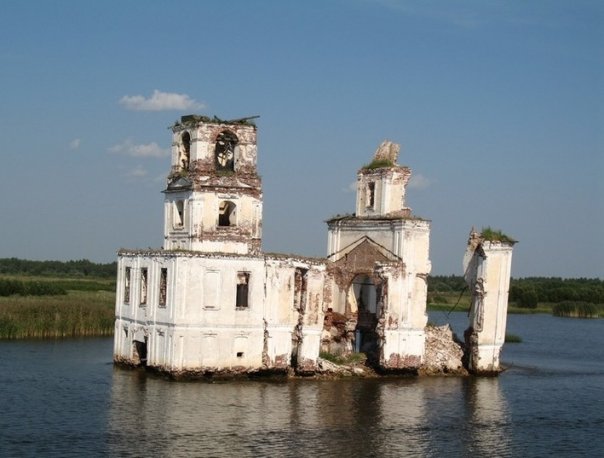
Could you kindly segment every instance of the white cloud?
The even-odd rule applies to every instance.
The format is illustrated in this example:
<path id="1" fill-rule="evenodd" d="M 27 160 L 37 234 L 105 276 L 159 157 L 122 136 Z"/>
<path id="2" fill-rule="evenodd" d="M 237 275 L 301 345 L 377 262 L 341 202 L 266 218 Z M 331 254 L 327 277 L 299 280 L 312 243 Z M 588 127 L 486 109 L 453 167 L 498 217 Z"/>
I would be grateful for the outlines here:
<path id="1" fill-rule="evenodd" d="M 205 108 L 203 104 L 196 101 L 185 94 L 172 93 L 162 92 L 155 89 L 153 93 L 148 99 L 141 95 L 128 96 L 124 96 L 120 99 L 119 103 L 127 109 L 137 111 L 153 111 L 176 110 L 199 109 Z"/>
<path id="2" fill-rule="evenodd" d="M 408 183 L 408 187 L 411 189 L 416 189 L 420 190 L 428 188 L 432 183 L 432 181 L 426 177 L 421 174 L 416 174 L 412 175 Z"/>
<path id="3" fill-rule="evenodd" d="M 78 138 L 74 139 L 69 143 L 69 148 L 73 150 L 75 150 L 79 148 L 81 143 L 81 140 Z"/>
<path id="4" fill-rule="evenodd" d="M 127 175 L 128 177 L 139 178 L 144 177 L 148 175 L 148 171 L 143 167 L 139 165 L 138 166 L 128 172 Z"/>
<path id="5" fill-rule="evenodd" d="M 169 156 L 170 152 L 168 149 L 162 149 L 158 144 L 154 142 L 147 144 L 134 144 L 131 139 L 126 139 L 121 143 L 110 147 L 108 151 L 111 153 L 120 154 L 136 157 L 152 157 L 159 158 Z"/>

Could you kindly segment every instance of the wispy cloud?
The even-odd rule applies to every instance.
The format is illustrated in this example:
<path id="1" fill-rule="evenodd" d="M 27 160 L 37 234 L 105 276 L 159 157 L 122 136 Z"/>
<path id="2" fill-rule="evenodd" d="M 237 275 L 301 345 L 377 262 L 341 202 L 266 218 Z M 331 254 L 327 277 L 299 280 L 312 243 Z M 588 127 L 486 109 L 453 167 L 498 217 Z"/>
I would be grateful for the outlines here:
<path id="1" fill-rule="evenodd" d="M 183 94 L 164 92 L 158 90 L 154 90 L 153 94 L 147 98 L 142 95 L 126 95 L 121 98 L 119 103 L 127 109 L 137 111 L 159 111 L 176 110 L 199 109 L 205 108 L 203 104 L 193 99 L 188 94 Z"/>
<path id="2" fill-rule="evenodd" d="M 131 139 L 127 139 L 122 142 L 113 146 L 108 149 L 110 153 L 127 155 L 135 157 L 149 157 L 160 158 L 168 156 L 171 152 L 167 149 L 164 149 L 154 142 L 146 144 L 135 144 Z"/>
<path id="3" fill-rule="evenodd" d="M 552 25 L 547 11 L 539 11 L 535 14 L 531 9 L 523 7 L 523 2 L 504 2 L 498 1 L 472 0 L 465 2 L 452 2 L 440 0 L 409 1 L 403 0 L 365 0 L 366 2 L 380 5 L 405 16 L 433 20 L 466 29 L 474 29 L 480 27 L 488 27 L 498 23 L 522 26 L 529 26 L 539 24 Z"/>
<path id="4" fill-rule="evenodd" d="M 132 178 L 140 178 L 145 177 L 148 175 L 148 171 L 143 167 L 139 165 L 127 173 L 126 176 Z"/>
<path id="5" fill-rule="evenodd" d="M 411 176 L 407 186 L 411 189 L 416 189 L 420 190 L 428 188 L 432 184 L 432 180 L 429 179 L 421 174 L 415 174 Z"/>
<path id="6" fill-rule="evenodd" d="M 475 10 L 460 8 L 460 4 L 451 6 L 445 3 L 430 0 L 423 2 L 409 2 L 398 0 L 366 0 L 372 3 L 376 3 L 384 7 L 410 17 L 419 17 L 432 19 L 448 23 L 463 28 L 473 28 L 483 24 L 484 18 L 480 17 Z"/>
<path id="7" fill-rule="evenodd" d="M 73 150 L 79 149 L 81 142 L 82 141 L 78 138 L 74 139 L 69 143 L 69 148 Z"/>
<path id="8" fill-rule="evenodd" d="M 354 182 L 349 183 L 349 185 L 343 188 L 342 187 L 342 192 L 349 193 L 351 193 L 356 192 L 357 188 L 357 181 L 352 181 Z"/>

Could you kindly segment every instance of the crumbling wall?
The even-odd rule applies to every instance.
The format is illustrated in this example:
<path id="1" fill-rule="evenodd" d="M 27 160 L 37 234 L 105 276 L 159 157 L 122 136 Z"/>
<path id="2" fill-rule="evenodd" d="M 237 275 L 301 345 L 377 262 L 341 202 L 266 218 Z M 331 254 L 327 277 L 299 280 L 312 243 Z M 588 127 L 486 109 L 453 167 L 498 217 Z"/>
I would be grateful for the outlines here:
<path id="1" fill-rule="evenodd" d="M 406 277 L 403 266 L 391 263 L 380 265 L 378 272 L 382 279 L 381 312 L 379 320 L 378 331 L 380 338 L 379 366 L 384 371 L 416 371 L 421 364 L 424 352 L 425 340 L 424 323 L 419 327 L 414 327 L 412 317 L 415 312 L 423 312 L 420 304 L 414 304 L 407 299 L 411 285 L 404 281 Z"/>
<path id="2" fill-rule="evenodd" d="M 471 292 L 470 324 L 464 333 L 466 352 L 464 359 L 467 369 L 474 374 L 483 375 L 491 375 L 496 374 L 502 370 L 500 362 L 500 352 L 505 340 L 509 286 L 511 271 L 512 250 L 515 242 L 508 238 L 504 240 L 486 240 L 482 235 L 472 230 L 464 258 L 464 276 Z"/>
<path id="3" fill-rule="evenodd" d="M 321 337 L 324 321 L 323 297 L 325 277 L 323 266 L 309 266 L 309 268 L 303 276 L 305 287 L 301 292 L 302 298 L 299 309 L 299 318 L 296 330 L 296 334 L 298 338 L 297 345 L 296 372 L 302 374 L 311 374 L 316 372 L 318 368 L 318 359 L 321 346 Z"/>

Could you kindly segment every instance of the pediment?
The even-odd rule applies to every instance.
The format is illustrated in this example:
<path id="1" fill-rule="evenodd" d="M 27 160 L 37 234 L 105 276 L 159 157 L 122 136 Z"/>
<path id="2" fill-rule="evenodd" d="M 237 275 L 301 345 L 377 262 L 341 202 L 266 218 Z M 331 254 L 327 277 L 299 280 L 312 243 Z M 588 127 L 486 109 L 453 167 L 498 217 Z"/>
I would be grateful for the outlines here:
<path id="1" fill-rule="evenodd" d="M 369 272 L 373 270 L 376 263 L 397 262 L 401 262 L 402 259 L 389 250 L 374 241 L 370 237 L 365 236 L 334 254 L 329 257 L 335 260 L 332 264 L 336 267 L 345 267 L 347 271 L 358 272 Z"/>
<path id="2" fill-rule="evenodd" d="M 185 177 L 177 177 L 168 183 L 168 185 L 166 191 L 179 191 L 191 189 L 192 185 L 191 181 Z"/>

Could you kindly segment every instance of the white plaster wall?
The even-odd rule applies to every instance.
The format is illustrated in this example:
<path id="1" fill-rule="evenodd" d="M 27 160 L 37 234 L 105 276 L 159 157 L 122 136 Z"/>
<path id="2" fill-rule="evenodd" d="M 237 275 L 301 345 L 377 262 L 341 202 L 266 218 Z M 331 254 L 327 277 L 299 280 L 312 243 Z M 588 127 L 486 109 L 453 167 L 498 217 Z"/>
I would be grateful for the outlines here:
<path id="1" fill-rule="evenodd" d="M 293 328 L 297 322 L 298 312 L 294 307 L 294 279 L 295 267 L 289 263 L 281 261 L 267 261 L 266 270 L 266 291 L 265 318 L 270 326 L 290 326 Z"/>
<path id="2" fill-rule="evenodd" d="M 403 218 L 387 220 L 365 220 L 361 219 L 331 223 L 328 232 L 328 255 L 331 256 L 365 236 L 369 237 L 374 241 L 403 259 L 408 269 L 420 272 L 429 272 L 431 268 L 429 256 L 430 221 L 418 219 Z"/>
<path id="3" fill-rule="evenodd" d="M 384 308 L 384 331 L 382 351 L 382 358 L 387 368 L 391 363 L 396 365 L 391 368 L 396 368 L 399 360 L 411 357 L 417 364 L 423 358 L 425 342 L 425 336 L 424 329 L 427 319 L 425 312 L 426 303 L 418 303 L 410 293 L 414 287 L 414 275 L 403 275 L 401 267 L 392 266 L 382 266 L 379 273 L 387 282 L 388 287 L 387 302 Z"/>
<path id="4" fill-rule="evenodd" d="M 249 240 L 261 238 L 261 225 L 262 205 L 260 200 L 254 197 L 232 193 L 205 193 L 195 192 L 191 193 L 180 192 L 167 194 L 164 204 L 164 233 L 165 239 L 164 248 L 226 253 L 246 254 L 250 252 Z M 233 202 L 236 206 L 233 226 L 225 227 L 218 227 L 219 207 L 221 202 L 226 200 Z M 175 201 L 184 200 L 184 221 L 182 227 L 175 226 L 174 222 L 175 212 Z M 209 240 L 199 235 L 203 233 L 215 233 L 219 240 Z M 238 237 L 237 234 L 246 234 L 246 237 Z"/>
<path id="5" fill-rule="evenodd" d="M 367 216 L 382 216 L 398 212 L 405 209 L 405 188 L 411 173 L 409 169 L 405 168 L 392 168 L 388 169 L 377 169 L 373 171 L 362 170 L 358 173 L 357 178 L 356 215 L 360 217 Z M 371 207 L 368 200 L 368 187 L 369 183 L 375 183 L 374 198 L 374 205 Z"/>
<path id="6" fill-rule="evenodd" d="M 476 277 L 478 281 L 482 280 L 483 289 L 482 302 L 477 295 L 472 305 L 470 324 L 476 332 L 478 345 L 475 349 L 471 363 L 473 369 L 479 372 L 483 371 L 490 372 L 500 370 L 500 352 L 505 340 L 509 285 L 511 273 L 512 245 L 507 243 L 484 241 L 481 244 L 485 257 L 475 254 L 476 263 Z"/>
<path id="7" fill-rule="evenodd" d="M 480 345 L 503 345 L 505 338 L 509 286 L 511 270 L 512 246 L 494 242 L 483 242 L 482 246 L 486 256 L 482 263 L 479 273 L 479 278 L 483 278 L 484 282 L 483 317 L 482 330 L 478 335 Z"/>
<path id="8" fill-rule="evenodd" d="M 306 302 L 308 313 L 302 329 L 303 340 L 310 336 L 304 347 L 306 351 L 316 345 L 316 354 L 304 353 L 309 360 L 316 361 L 323 319 L 322 311 L 323 267 L 316 267 L 294 261 L 270 261 L 265 265 L 264 257 L 195 255 L 183 253 L 120 255 L 118 262 L 118 281 L 116 305 L 116 329 L 114 351 L 116 357 L 136 363 L 133 352 L 135 334 L 143 329 L 148 339 L 148 365 L 170 371 L 232 370 L 251 371 L 266 367 L 285 368 L 291 361 L 293 331 L 299 323 L 298 312 L 293 306 L 293 291 L 295 266 L 309 271 Z M 237 276 L 238 272 L 249 272 L 248 307 L 240 310 L 235 307 Z M 162 266 L 168 269 L 166 307 L 159 307 L 159 281 Z M 140 306 L 140 271 L 143 267 L 148 269 L 148 297 L 146 306 Z M 131 267 L 131 304 L 123 304 L 124 272 L 125 267 Z"/>
<path id="9" fill-rule="evenodd" d="M 425 347 L 425 333 L 423 329 L 401 328 L 403 329 L 391 330 L 385 331 L 384 336 L 383 354 L 386 364 L 393 355 L 398 355 L 402 360 L 414 358 L 413 361 L 420 362 L 423 358 Z M 410 369 L 415 366 L 409 366 Z"/>
<path id="10" fill-rule="evenodd" d="M 316 364 L 319 355 L 321 344 L 321 330 L 311 329 L 306 328 L 303 333 L 303 338 L 298 347 L 298 361 L 303 362 L 312 362 L 312 364 Z"/>

